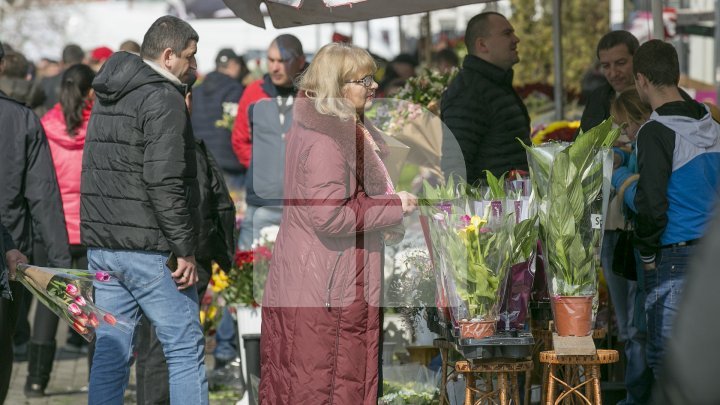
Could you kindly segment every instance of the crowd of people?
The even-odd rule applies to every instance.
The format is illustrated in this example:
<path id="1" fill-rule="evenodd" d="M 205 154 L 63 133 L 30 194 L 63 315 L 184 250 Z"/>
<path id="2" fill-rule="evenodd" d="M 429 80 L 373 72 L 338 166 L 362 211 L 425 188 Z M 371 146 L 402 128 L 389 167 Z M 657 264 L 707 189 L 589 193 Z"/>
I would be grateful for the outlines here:
<path id="1" fill-rule="evenodd" d="M 229 48 L 218 52 L 215 70 L 198 80 L 195 55 L 202 43 L 196 31 L 184 20 L 167 15 L 153 22 L 140 44 L 127 41 L 115 52 L 104 46 L 86 53 L 76 45 L 65 46 L 61 62 L 39 61 L 33 69 L 22 53 L 0 46 L 0 175 L 3 179 L 0 195 L 0 292 L 0 359 L 4 365 L 26 350 L 28 362 L 26 396 L 44 396 L 56 353 L 57 315 L 39 305 L 31 329 L 26 318 L 31 296 L 11 280 L 18 263 L 111 271 L 124 277 L 94 286 L 96 304 L 136 323 L 136 337 L 100 325 L 89 349 L 89 404 L 122 403 L 132 362 L 137 359 L 137 403 L 208 404 L 204 338 L 199 319 L 199 299 L 207 288 L 213 263 L 229 269 L 236 249 L 250 249 L 265 226 L 280 225 L 263 299 L 260 398 L 262 404 L 311 403 L 376 404 L 381 391 L 382 264 L 384 247 L 403 237 L 403 217 L 417 209 L 417 196 L 396 188 L 383 161 L 389 152 L 382 133 L 365 116 L 377 94 L 390 95 L 413 74 L 418 63 L 409 55 L 400 55 L 385 66 L 385 77 L 377 78 L 378 62 L 368 51 L 344 42 L 325 45 L 308 62 L 301 41 L 291 34 L 280 35 L 267 46 L 268 73 L 253 81 L 243 60 Z M 584 132 L 611 116 L 624 135 L 615 147 L 613 183 L 618 199 L 615 223 L 633 225 L 637 281 L 629 281 L 611 270 L 620 227 L 607 225 L 601 257 L 626 360 L 626 404 L 649 403 L 654 384 L 663 376 L 663 357 L 682 295 L 687 265 L 704 235 L 720 192 L 720 127 L 709 109 L 679 88 L 678 56 L 672 45 L 654 39 L 642 45 L 627 31 L 612 31 L 598 41 L 597 58 L 605 81 L 590 94 L 580 124 Z M 503 14 L 487 11 L 469 20 L 464 39 L 468 51 L 460 70 L 441 98 L 440 114 L 444 124 L 441 165 L 445 176 L 459 175 L 474 184 L 487 170 L 497 176 L 509 171 L 528 172 L 525 150 L 516 138 L 530 145 L 530 116 L 512 84 L 521 40 Z M 216 333 L 215 365 L 221 367 L 237 358 L 236 328 L 226 315 Z M 237 235 L 231 190 L 243 189 L 247 207 Z M 459 63 L 455 52 L 446 48 L 434 57 L 435 67 L 447 72 Z M 12 368 L 0 367 L 0 403 L 4 402 Z M 238 103 L 233 127 L 219 125 L 231 103 Z M 82 338 L 71 333 L 67 345 L 82 348 Z"/>

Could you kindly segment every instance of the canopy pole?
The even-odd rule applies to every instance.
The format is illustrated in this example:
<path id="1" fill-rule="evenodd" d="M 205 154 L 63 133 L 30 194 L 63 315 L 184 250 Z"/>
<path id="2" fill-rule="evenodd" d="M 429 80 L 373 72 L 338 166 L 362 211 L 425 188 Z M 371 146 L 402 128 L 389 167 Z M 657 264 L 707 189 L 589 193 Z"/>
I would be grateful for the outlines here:
<path id="1" fill-rule="evenodd" d="M 652 0 L 651 6 L 653 25 L 653 39 L 657 39 L 664 40 L 665 36 L 664 32 L 663 13 L 663 0 Z"/>
<path id="2" fill-rule="evenodd" d="M 563 68 L 561 20 L 561 0 L 552 0 L 553 10 L 552 21 L 553 31 L 552 35 L 553 43 L 554 65 L 554 82 L 555 80 L 554 89 L 555 119 L 560 120 L 564 119 L 564 105 L 563 101 L 564 95 L 563 86 Z"/>
<path id="3" fill-rule="evenodd" d="M 720 0 L 716 0 L 715 11 L 714 31 L 715 47 L 714 51 L 715 73 L 716 101 L 716 104 L 720 104 Z"/>

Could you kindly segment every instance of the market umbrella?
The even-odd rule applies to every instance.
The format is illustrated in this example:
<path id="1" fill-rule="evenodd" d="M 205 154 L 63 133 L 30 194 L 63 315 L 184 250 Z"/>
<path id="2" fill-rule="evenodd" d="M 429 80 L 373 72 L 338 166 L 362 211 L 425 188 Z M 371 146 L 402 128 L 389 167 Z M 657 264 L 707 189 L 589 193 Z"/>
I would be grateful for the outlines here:
<path id="1" fill-rule="evenodd" d="M 274 27 L 281 28 L 323 23 L 365 21 L 373 19 L 413 14 L 471 4 L 488 2 L 493 0 L 347 0 L 223 0 L 228 7 L 240 18 L 253 25 L 265 28 L 263 14 L 260 7 L 264 2 Z"/>

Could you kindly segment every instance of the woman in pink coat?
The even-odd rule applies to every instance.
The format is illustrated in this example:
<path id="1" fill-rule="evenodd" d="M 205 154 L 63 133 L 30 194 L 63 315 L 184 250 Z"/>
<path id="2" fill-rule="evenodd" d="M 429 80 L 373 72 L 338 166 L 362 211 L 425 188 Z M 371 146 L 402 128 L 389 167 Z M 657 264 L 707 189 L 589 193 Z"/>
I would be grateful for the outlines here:
<path id="1" fill-rule="evenodd" d="M 259 396 L 260 404 L 377 404 L 380 342 L 382 332 L 380 300 L 381 270 L 385 240 L 397 235 L 403 216 L 414 210 L 417 198 L 405 192 L 396 193 L 381 159 L 387 150 L 377 130 L 363 120 L 364 111 L 371 103 L 378 85 L 372 79 L 377 66 L 366 51 L 348 44 L 333 43 L 322 47 L 298 82 L 299 94 L 294 107 L 294 123 L 287 137 L 285 177 L 285 205 L 262 303 L 261 378 Z"/>
<path id="2" fill-rule="evenodd" d="M 87 269 L 86 249 L 80 245 L 80 182 L 83 151 L 86 131 L 94 98 L 94 94 L 91 85 L 96 73 L 86 65 L 78 64 L 69 68 L 63 73 L 58 103 L 42 117 L 41 121 L 47 137 L 60 190 L 73 267 Z M 29 397 L 43 396 L 50 376 L 56 346 L 55 337 L 59 318 L 43 305 L 38 305 L 34 321 L 32 338 L 28 348 L 28 375 L 25 387 L 25 394 Z M 84 340 L 72 331 L 67 343 L 77 346 Z"/>

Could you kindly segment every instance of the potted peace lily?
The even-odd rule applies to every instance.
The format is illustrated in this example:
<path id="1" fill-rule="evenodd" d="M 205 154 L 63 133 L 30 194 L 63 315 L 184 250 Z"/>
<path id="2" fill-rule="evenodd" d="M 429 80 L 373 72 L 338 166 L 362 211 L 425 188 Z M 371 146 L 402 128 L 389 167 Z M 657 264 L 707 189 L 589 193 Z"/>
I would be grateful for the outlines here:
<path id="1" fill-rule="evenodd" d="M 534 194 L 539 205 L 538 210 L 541 240 L 544 247 L 544 259 L 556 329 L 559 335 L 585 336 L 591 333 L 593 301 L 597 291 L 596 256 L 601 246 L 603 230 L 602 220 L 607 209 L 612 168 L 610 147 L 619 135 L 619 129 L 612 129 L 612 120 L 608 119 L 596 127 L 578 136 L 574 143 L 552 143 L 525 147 L 527 151 Z"/>

